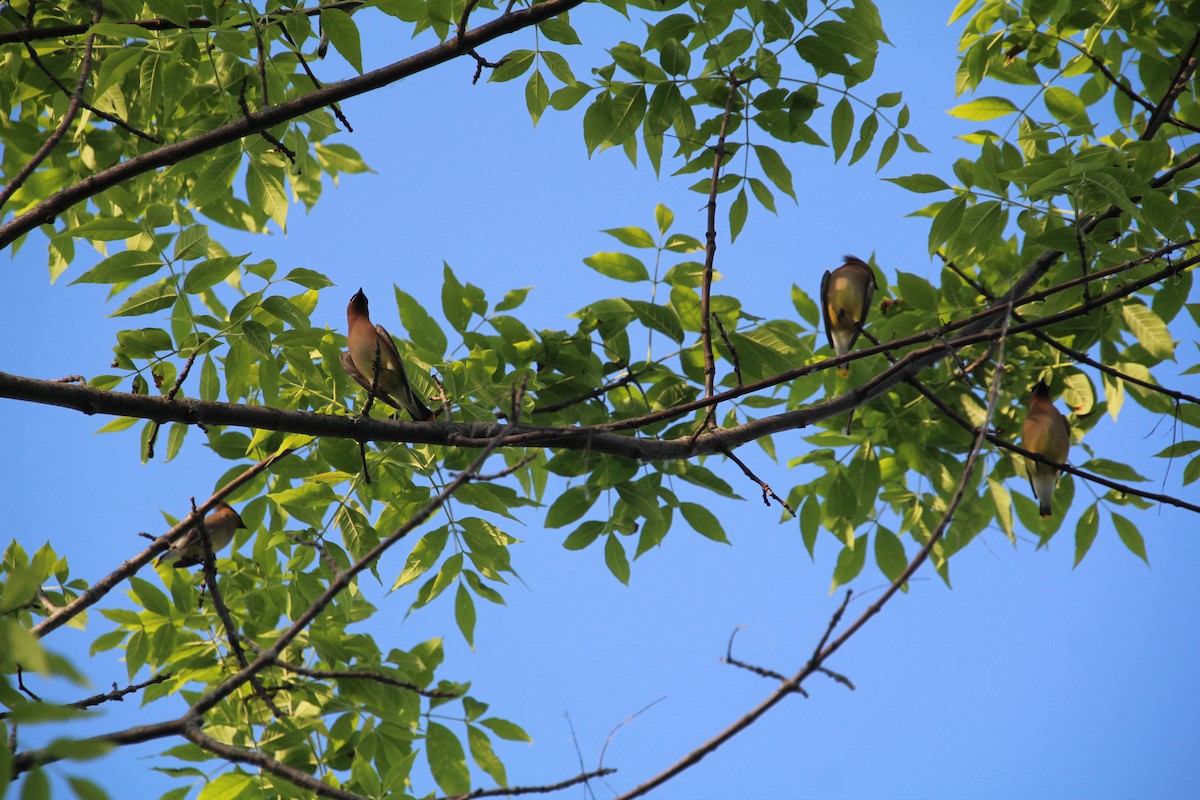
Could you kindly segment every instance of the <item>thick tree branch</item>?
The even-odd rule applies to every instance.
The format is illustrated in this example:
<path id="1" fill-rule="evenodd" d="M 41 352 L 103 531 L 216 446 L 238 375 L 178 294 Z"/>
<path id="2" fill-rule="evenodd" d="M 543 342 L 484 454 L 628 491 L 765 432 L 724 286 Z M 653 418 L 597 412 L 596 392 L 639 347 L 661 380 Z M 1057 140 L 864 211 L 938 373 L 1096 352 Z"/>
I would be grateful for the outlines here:
<path id="1" fill-rule="evenodd" d="M 421 423 L 367 419 L 182 398 L 168 403 L 162 397 L 144 396 L 20 377 L 0 372 L 0 396 L 76 409 L 84 412 L 213 425 L 230 425 L 357 440 L 396 441 L 478 448 L 492 445 L 497 436 L 502 436 L 501 446 L 583 449 L 647 461 L 671 460 L 725 452 L 762 436 L 801 428 L 850 410 L 943 360 L 956 348 L 997 339 L 992 321 L 1009 307 L 1003 298 L 988 309 L 962 321 L 910 337 L 783 373 L 779 376 L 638 418 L 589 427 L 522 426 L 505 428 L 489 423 Z M 930 340 L 933 344 L 904 354 L 897 362 L 846 393 L 813 405 L 698 436 L 669 440 L 644 439 L 622 434 L 617 431 L 679 416 L 708 405 L 746 395 L 847 361 Z M 1011 327 L 1015 333 L 1072 319 L 1199 263 L 1199 256 L 1172 265 L 1059 314 Z M 943 336 L 949 328 L 958 331 L 953 338 Z M 1028 281 L 1019 278 L 1018 289 Z"/>
<path id="2" fill-rule="evenodd" d="M 87 738 L 80 741 L 92 744 L 107 744 L 119 746 L 138 744 L 180 734 L 185 726 L 182 718 L 149 725 L 136 726 L 119 731 Z M 63 747 L 37 749 L 15 753 L 10 763 L 10 777 L 14 779 L 23 773 L 37 767 L 58 761 L 65 757 Z"/>
<path id="3" fill-rule="evenodd" d="M 0 249 L 5 248 L 21 236 L 41 225 L 50 223 L 61 213 L 75 204 L 134 177 L 256 134 L 330 104 L 377 89 L 464 55 L 474 48 L 510 33 L 536 24 L 579 5 L 584 0 L 548 0 L 523 10 L 515 11 L 467 31 L 460 40 L 455 38 L 382 68 L 330 85 L 298 98 L 260 110 L 195 137 L 163 146 L 100 171 L 52 195 L 32 209 L 0 226 Z"/>

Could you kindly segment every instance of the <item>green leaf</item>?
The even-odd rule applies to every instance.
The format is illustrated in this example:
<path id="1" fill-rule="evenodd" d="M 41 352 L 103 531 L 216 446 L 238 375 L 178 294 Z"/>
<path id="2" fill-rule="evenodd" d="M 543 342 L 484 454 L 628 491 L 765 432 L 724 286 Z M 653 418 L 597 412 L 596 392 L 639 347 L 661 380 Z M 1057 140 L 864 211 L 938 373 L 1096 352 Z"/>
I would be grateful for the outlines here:
<path id="1" fill-rule="evenodd" d="M 494 717 L 480 720 L 479 724 L 487 728 L 500 738 L 510 741 L 533 743 L 532 739 L 520 726 L 507 720 Z"/>
<path id="2" fill-rule="evenodd" d="M 247 195 L 251 207 L 262 211 L 282 229 L 286 232 L 286 221 L 288 210 L 288 199 L 278 170 L 261 166 L 259 161 L 251 160 L 247 171 L 246 182 Z"/>
<path id="3" fill-rule="evenodd" d="M 1140 558 L 1148 565 L 1148 560 L 1143 536 L 1132 522 L 1121 515 L 1110 511 L 1114 526 L 1121 540 L 1131 552 Z"/>
<path id="4" fill-rule="evenodd" d="M 971 121 L 987 121 L 999 118 L 1018 111 L 1018 107 L 1006 98 L 993 96 L 976 99 L 952 108 L 948 113 L 955 117 Z"/>
<path id="5" fill-rule="evenodd" d="M 426 730 L 426 756 L 432 775 L 443 793 L 448 795 L 463 794 L 470 790 L 470 775 L 461 743 L 448 728 L 434 722 L 428 722 Z"/>
<path id="6" fill-rule="evenodd" d="M 581 43 L 577 34 L 569 22 L 569 15 L 565 12 L 561 15 L 542 21 L 538 26 L 538 30 L 550 40 L 567 45 L 577 45 Z"/>
<path id="7" fill-rule="evenodd" d="M 1047 89 L 1044 96 L 1046 107 L 1055 119 L 1068 125 L 1073 129 L 1081 127 L 1090 127 L 1091 123 L 1084 104 L 1077 95 L 1064 88 L 1058 86 L 1054 86 Z"/>
<path id="8" fill-rule="evenodd" d="M 474 603 L 465 583 L 460 582 L 456 591 L 455 606 L 455 619 L 458 626 L 469 646 L 474 650 L 474 633 L 476 622 L 476 611 Z"/>
<path id="9" fill-rule="evenodd" d="M 111 317 L 143 315 L 153 313 L 170 307 L 175 303 L 177 296 L 174 286 L 166 281 L 161 281 L 136 292 L 131 296 L 115 311 L 108 315 Z"/>
<path id="10" fill-rule="evenodd" d="M 1136 301 L 1128 301 L 1122 307 L 1122 316 L 1130 331 L 1137 337 L 1140 344 L 1156 359 L 1174 359 L 1174 342 L 1166 324 L 1148 307 Z"/>
<path id="11" fill-rule="evenodd" d="M 503 764 L 495 754 L 488 736 L 480 728 L 468 724 L 468 744 L 474 762 L 500 786 L 507 786 L 506 771 Z"/>
<path id="12" fill-rule="evenodd" d="M 654 304 L 644 301 L 628 300 L 626 301 L 636 314 L 640 322 L 647 327 L 665 334 L 677 343 L 682 343 L 684 338 L 684 330 L 678 314 L 673 308 Z"/>
<path id="13" fill-rule="evenodd" d="M 39 767 L 34 767 L 22 781 L 21 795 L 20 800 L 47 800 L 51 797 L 49 781 L 45 771 Z M 10 778 L 7 774 L 2 778 L 5 782 L 0 788 L 7 789 Z"/>
<path id="14" fill-rule="evenodd" d="M 949 190 L 951 187 L 940 178 L 932 174 L 920 173 L 910 175 L 883 179 L 896 184 L 909 191 L 916 193 L 929 193 L 939 191 Z"/>
<path id="15" fill-rule="evenodd" d="M 335 284 L 324 274 L 311 269 L 303 268 L 293 268 L 281 280 L 293 282 L 308 289 L 318 290 Z"/>
<path id="16" fill-rule="evenodd" d="M 661 203 L 658 203 L 655 209 L 655 220 L 661 234 L 665 234 L 670 228 L 674 221 L 674 214 L 670 209 Z"/>
<path id="17" fill-rule="evenodd" d="M 82 800 L 108 800 L 108 794 L 97 784 L 89 780 L 76 776 L 68 776 L 67 780 L 76 796 Z"/>
<path id="18" fill-rule="evenodd" d="M 819 534 L 822 513 L 819 499 L 817 495 L 813 493 L 803 504 L 799 517 L 799 523 L 804 544 L 810 558 L 814 558 L 814 549 L 816 540 Z"/>
<path id="19" fill-rule="evenodd" d="M 709 539 L 726 544 L 730 543 L 718 519 L 710 510 L 699 504 L 685 502 L 678 505 L 684 518 L 694 530 Z"/>
<path id="20" fill-rule="evenodd" d="M 151 275 L 164 265 L 158 254 L 140 250 L 126 250 L 108 257 L 73 281 L 70 285 L 81 283 L 99 283 L 120 284 L 132 282 Z"/>
<path id="21" fill-rule="evenodd" d="M 582 550 L 594 542 L 605 530 L 605 524 L 596 520 L 590 520 L 584 522 L 566 538 L 563 544 L 564 548 L 570 550 Z"/>
<path id="22" fill-rule="evenodd" d="M 321 25 L 331 44 L 360 75 L 363 71 L 361 41 L 359 30 L 348 13 L 336 8 L 323 7 L 320 12 Z"/>
<path id="23" fill-rule="evenodd" d="M 842 97 L 836 105 L 832 115 L 831 128 L 831 139 L 835 157 L 835 161 L 839 160 L 847 147 L 853 133 L 854 123 L 854 115 L 852 106 L 846 97 Z"/>
<path id="24" fill-rule="evenodd" d="M 1092 504 L 1081 514 L 1076 526 L 1075 541 L 1076 545 L 1075 552 L 1074 567 L 1078 566 L 1086 555 L 1097 536 L 1099 517 L 1096 504 Z"/>
<path id="25" fill-rule="evenodd" d="M 937 313 L 939 300 L 939 293 L 930 282 L 916 275 L 897 270 L 897 289 L 905 304 L 914 308 L 931 313 Z"/>
<path id="26" fill-rule="evenodd" d="M 509 290 L 495 309 L 498 312 L 514 309 L 520 306 L 524 301 L 532 287 Z"/>
<path id="27" fill-rule="evenodd" d="M 137 223 L 129 220 L 113 218 L 97 218 L 71 229 L 65 232 L 70 236 L 98 241 L 112 241 L 125 239 L 137 235 L 142 232 L 142 227 Z"/>
<path id="28" fill-rule="evenodd" d="M 270 296 L 262 300 L 261 306 L 264 310 L 281 321 L 288 323 L 292 328 L 302 330 L 310 327 L 310 323 L 306 314 L 291 301 L 281 296 Z"/>
<path id="29" fill-rule="evenodd" d="M 615 279 L 630 282 L 649 281 L 649 274 L 645 265 L 638 259 L 628 254 L 616 252 L 599 252 L 583 260 L 586 265 L 607 276 Z"/>
<path id="30" fill-rule="evenodd" d="M 526 85 L 525 91 L 526 105 L 531 117 L 532 122 L 535 127 L 549 103 L 550 97 L 549 89 L 540 70 L 535 70 L 531 75 Z"/>
<path id="31" fill-rule="evenodd" d="M 493 70 L 489 78 L 489 82 L 504 82 L 518 77 L 530 68 L 534 61 L 535 54 L 532 50 L 520 49 L 511 52 L 502 59 L 501 66 Z"/>
<path id="32" fill-rule="evenodd" d="M 754 151 L 766 176 L 782 191 L 795 201 L 796 197 L 793 187 L 792 174 L 778 153 L 772 148 L 761 145 L 754 145 Z"/>
<path id="33" fill-rule="evenodd" d="M 631 247 L 650 249 L 654 249 L 656 245 L 654 240 L 648 232 L 639 227 L 627 226 L 629 227 L 606 229 L 601 231 L 617 239 L 624 244 Z"/>
<path id="34" fill-rule="evenodd" d="M 464 288 L 455 275 L 448 263 L 443 262 L 442 308 L 447 320 L 455 330 L 461 333 L 465 331 L 472 315 L 471 309 L 467 301 Z"/>
<path id="35" fill-rule="evenodd" d="M 876 530 L 875 547 L 875 556 L 877 565 L 889 581 L 895 581 L 903 572 L 907 565 L 907 559 L 904 546 L 898 536 L 886 529 L 881 527 Z"/>
<path id="36" fill-rule="evenodd" d="M 204 785 L 196 800 L 235 800 L 250 789 L 254 778 L 244 772 L 232 771 L 218 776 Z"/>
<path id="37" fill-rule="evenodd" d="M 424 535 L 411 552 L 406 561 L 404 569 L 392 587 L 393 591 L 411 582 L 430 569 L 444 550 L 448 540 L 448 529 L 443 527 Z"/>
<path id="38" fill-rule="evenodd" d="M 568 489 L 561 494 L 548 509 L 544 525 L 548 528 L 558 528 L 577 520 L 590 509 L 597 496 L 595 490 L 585 486 L 576 486 Z"/>
<path id="39" fill-rule="evenodd" d="M 173 260 L 193 260 L 203 257 L 209 245 L 209 238 L 207 226 L 201 225 L 193 225 L 184 229 L 175 240 Z"/>
<path id="40" fill-rule="evenodd" d="M 730 232 L 731 241 L 735 241 L 744 226 L 748 212 L 748 202 L 744 185 L 739 191 L 733 203 L 731 204 L 729 212 Z"/>
<path id="41" fill-rule="evenodd" d="M 394 287 L 394 293 L 401 320 L 413 344 L 427 355 L 435 360 L 443 357 L 447 347 L 447 339 L 440 327 L 417 300 L 397 287 Z"/>
<path id="42" fill-rule="evenodd" d="M 224 280 L 235 271 L 249 254 L 238 256 L 223 256 L 209 259 L 199 262 L 190 269 L 184 279 L 184 292 L 188 294 L 196 294 L 209 288 Z"/>
<path id="43" fill-rule="evenodd" d="M 865 564 L 866 554 L 868 547 L 868 536 L 865 534 L 855 537 L 853 547 L 845 547 L 838 556 L 830 589 L 831 593 L 840 586 L 848 583 L 860 574 Z"/>
<path id="44" fill-rule="evenodd" d="M 938 211 L 931 225 L 928 240 L 929 254 L 934 254 L 956 231 L 965 213 L 966 203 L 966 196 L 957 196 L 945 203 Z"/>
<path id="45" fill-rule="evenodd" d="M 624 584 L 628 586 L 630 575 L 630 568 L 624 548 L 617 534 L 610 534 L 605 544 L 605 563 L 614 576 Z"/>

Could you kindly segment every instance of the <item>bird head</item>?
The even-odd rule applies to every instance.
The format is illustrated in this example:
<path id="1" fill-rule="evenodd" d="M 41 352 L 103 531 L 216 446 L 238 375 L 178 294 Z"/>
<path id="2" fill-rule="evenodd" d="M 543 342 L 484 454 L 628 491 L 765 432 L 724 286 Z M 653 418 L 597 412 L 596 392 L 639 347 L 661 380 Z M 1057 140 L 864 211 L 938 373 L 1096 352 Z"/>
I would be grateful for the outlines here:
<path id="1" fill-rule="evenodd" d="M 1049 387 L 1044 380 L 1039 380 L 1037 384 L 1032 388 L 1031 392 L 1032 396 L 1045 400 L 1050 400 L 1051 398 Z"/>
<path id="2" fill-rule="evenodd" d="M 354 314 L 368 316 L 368 300 L 361 287 L 351 298 L 347 308 L 347 315 Z"/>
<path id="3" fill-rule="evenodd" d="M 219 514 L 230 517 L 236 523 L 235 527 L 239 529 L 244 529 L 248 527 L 233 507 L 223 501 L 216 503 L 213 509 L 213 514 Z"/>

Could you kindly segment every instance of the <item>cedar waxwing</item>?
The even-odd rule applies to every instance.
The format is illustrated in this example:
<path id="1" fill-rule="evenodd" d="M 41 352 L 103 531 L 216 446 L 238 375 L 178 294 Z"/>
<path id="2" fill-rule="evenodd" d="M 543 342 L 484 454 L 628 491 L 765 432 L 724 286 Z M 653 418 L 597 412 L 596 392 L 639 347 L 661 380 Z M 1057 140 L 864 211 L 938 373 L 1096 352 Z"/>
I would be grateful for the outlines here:
<path id="1" fill-rule="evenodd" d="M 407 410 L 417 422 L 430 419 L 433 415 L 413 391 L 407 379 L 399 353 L 389 333 L 380 325 L 372 325 L 368 311 L 368 299 L 360 288 L 347 306 L 348 332 L 348 350 L 341 354 L 341 363 L 347 374 L 370 393 L 374 376 L 374 368 L 377 357 L 380 369 L 375 394 L 376 398 L 400 410 Z"/>
<path id="2" fill-rule="evenodd" d="M 204 527 L 209 536 L 212 549 L 214 553 L 224 548 L 232 541 L 235 531 L 246 526 L 236 511 L 225 502 L 218 502 L 214 508 L 213 512 L 204 518 Z M 173 562 L 175 568 L 187 568 L 202 563 L 204 558 L 204 546 L 197 528 L 193 527 L 171 545 L 169 550 L 156 561 L 156 565 L 166 562 Z"/>
<path id="3" fill-rule="evenodd" d="M 858 337 L 865 322 L 877 286 L 874 274 L 870 267 L 856 256 L 846 255 L 842 266 L 824 274 L 821 286 L 821 307 L 828 340 L 836 355 L 840 356 L 849 353 Z M 838 368 L 839 375 L 845 377 L 849 370 L 843 366 Z"/>
<path id="4" fill-rule="evenodd" d="M 1053 404 L 1048 387 L 1044 381 L 1040 381 L 1031 391 L 1028 412 L 1022 428 L 1022 446 L 1027 450 L 1057 463 L 1065 463 L 1070 445 L 1070 427 L 1068 421 Z M 1039 502 L 1039 512 L 1042 517 L 1052 516 L 1051 500 L 1060 472 L 1057 468 L 1026 458 L 1024 460 L 1032 491 Z"/>

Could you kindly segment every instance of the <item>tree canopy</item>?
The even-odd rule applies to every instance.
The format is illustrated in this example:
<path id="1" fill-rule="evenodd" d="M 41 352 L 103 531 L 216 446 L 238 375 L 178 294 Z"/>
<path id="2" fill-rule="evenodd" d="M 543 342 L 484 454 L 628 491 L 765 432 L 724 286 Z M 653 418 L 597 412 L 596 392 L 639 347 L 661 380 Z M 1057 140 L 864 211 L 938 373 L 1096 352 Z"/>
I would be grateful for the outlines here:
<path id="1" fill-rule="evenodd" d="M 881 11 L 870 1 L 732 0 L 494 3 L 453 0 L 238 4 L 165 0 L 52 5 L 28 0 L 1 6 L 0 249 L 45 251 L 50 280 L 109 287 L 120 320 L 112 361 L 81 377 L 0 373 L 0 397 L 108 417 L 99 430 L 128 439 L 129 466 L 206 447 L 227 463 L 209 496 L 184 504 L 144 548 L 115 548 L 111 565 L 70 562 L 66 540 L 9 542 L 0 587 L 0 700 L 6 737 L 0 780 L 22 781 L 22 798 L 49 795 L 45 766 L 155 740 L 176 763 L 180 798 L 204 775 L 199 797 L 503 796 L 518 789 L 546 792 L 609 775 L 603 765 L 537 787 L 511 780 L 501 742 L 527 740 L 519 715 L 495 712 L 445 660 L 441 638 L 414 645 L 360 632 L 377 615 L 434 615 L 446 634 L 474 643 L 482 604 L 502 605 L 521 574 L 523 529 L 544 528 L 628 584 L 641 557 L 687 531 L 728 543 L 726 524 L 704 501 L 746 496 L 756 513 L 795 532 L 810 555 L 832 537 L 831 589 L 882 575 L 889 587 L 861 607 L 842 606 L 789 675 L 727 656 L 777 685 L 760 705 L 659 774 L 623 781 L 621 798 L 651 793 L 820 676 L 849 683 L 826 662 L 928 564 L 949 585 L 956 556 L 988 529 L 1044 543 L 1068 535 L 1080 564 L 1104 527 L 1142 561 L 1150 558 L 1143 526 L 1161 505 L 1200 512 L 1190 488 L 1200 476 L 1195 350 L 1200 108 L 1195 74 L 1200 35 L 1189 3 L 962 1 L 947 14 L 963 26 L 954 117 L 970 124 L 953 170 L 886 177 L 913 196 L 936 279 L 864 257 L 878 285 L 852 351 L 837 356 L 825 341 L 830 313 L 818 285 L 767 269 L 760 278 L 791 298 L 792 314 L 772 320 L 719 288 L 720 269 L 741 235 L 784 203 L 820 203 L 797 176 L 814 156 L 884 171 L 900 151 L 927 151 L 911 130 L 903 76 L 874 75 L 880 48 L 890 45 Z M 335 270 L 275 263 L 268 238 L 240 253 L 245 237 L 298 227 L 332 182 L 370 167 L 353 145 L 343 101 L 465 62 L 478 82 L 522 81 L 529 119 L 581 112 L 584 149 L 690 186 L 706 209 L 703 229 L 689 228 L 668 205 L 622 209 L 630 224 L 604 230 L 612 244 L 582 262 L 609 282 L 611 296 L 560 298 L 571 328 L 541 328 L 524 314 L 532 275 L 515 275 L 503 296 L 490 296 L 460 269 L 444 265 L 440 298 L 373 293 L 372 320 L 391 328 L 409 381 L 437 416 L 420 423 L 387 407 L 343 369 L 347 328 L 313 324 L 318 300 L 348 302 Z M 68 626 L 85 629 L 92 655 L 120 652 L 130 685 L 74 704 L 42 703 L 30 680 L 83 681 L 88 667 L 47 646 Z M 1170 426 L 1174 443 L 1153 455 L 1176 467 L 1156 486 L 1121 452 L 1092 452 L 1096 427 L 1129 424 Z M 1071 425 L 1069 458 L 1048 458 L 1021 433 L 1031 390 L 1041 380 Z M 136 726 L 81 733 L 88 709 L 132 694 L 142 702 Z M 154 561 L 190 530 L 199 534 L 203 577 Z M 227 501 L 243 523 L 227 552 L 195 525 Z M 1032 463 L 1063 472 L 1045 518 L 1025 476 Z M 368 63 L 360 30 L 384 26 L 395 44 L 390 63 Z M 354 75 L 327 81 L 332 56 L 316 57 L 321 28 Z M 72 778 L 77 796 L 102 796 L 97 782 Z M 591 32 L 578 18 L 603 11 L 609 19 Z M 769 458 L 770 472 L 747 463 L 754 448 Z M 399 570 L 380 569 L 387 552 L 403 556 Z"/>

